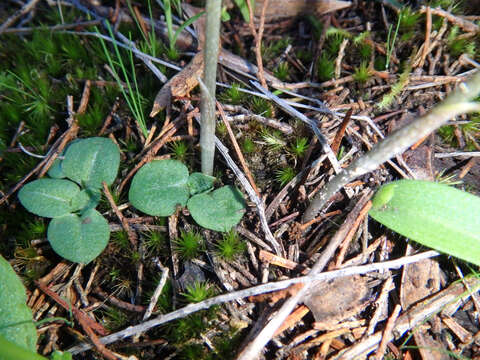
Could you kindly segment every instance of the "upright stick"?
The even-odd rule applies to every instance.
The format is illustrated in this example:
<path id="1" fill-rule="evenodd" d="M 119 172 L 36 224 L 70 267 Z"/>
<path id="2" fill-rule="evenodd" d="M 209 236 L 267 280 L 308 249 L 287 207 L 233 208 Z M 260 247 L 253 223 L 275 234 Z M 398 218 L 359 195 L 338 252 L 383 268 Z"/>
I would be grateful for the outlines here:
<path id="1" fill-rule="evenodd" d="M 200 136 L 201 162 L 202 172 L 207 175 L 212 175 L 213 171 L 215 144 L 214 138 L 215 132 L 215 100 L 216 78 L 216 73 L 218 57 L 220 24 L 221 6 L 221 0 L 207 0 L 206 7 L 206 19 L 205 42 L 204 61 L 205 67 L 203 81 L 207 89 L 202 88 L 201 105 L 201 132 Z"/>

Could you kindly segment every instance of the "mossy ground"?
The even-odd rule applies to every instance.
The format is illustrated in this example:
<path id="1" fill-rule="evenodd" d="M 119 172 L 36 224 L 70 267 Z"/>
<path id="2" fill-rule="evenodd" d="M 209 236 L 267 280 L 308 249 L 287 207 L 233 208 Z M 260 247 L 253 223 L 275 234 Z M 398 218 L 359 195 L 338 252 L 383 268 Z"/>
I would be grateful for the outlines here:
<path id="1" fill-rule="evenodd" d="M 92 80 L 90 99 L 85 114 L 78 117 L 81 137 L 95 136 L 114 107 L 118 103 L 113 122 L 121 127 L 114 134 L 125 157 L 122 161 L 119 180 L 136 164 L 132 160 L 141 149 L 141 141 L 129 108 L 115 80 L 105 66 L 109 62 L 97 37 L 46 30 L 48 26 L 77 21 L 85 16 L 73 7 L 62 7 L 62 13 L 42 3 L 30 26 L 46 28 L 23 34 L 1 34 L 0 40 L 0 191 L 5 194 L 41 161 L 9 146 L 20 125 L 24 124 L 18 141 L 32 153 L 45 154 L 53 141 L 46 142 L 55 127 L 57 136 L 67 129 L 67 96 L 72 96 L 77 109 L 86 80 Z M 320 82 L 335 80 L 335 62 L 343 40 L 349 40 L 343 60 L 342 76 L 352 75 L 347 102 L 362 99 L 368 104 L 376 86 L 382 82 L 373 76 L 374 71 L 389 71 L 397 76 L 408 67 L 413 55 L 424 38 L 424 17 L 412 9 L 404 8 L 398 27 L 397 41 L 391 43 L 397 62 L 375 51 L 371 41 L 384 45 L 389 31 L 383 25 L 374 2 L 361 3 L 351 14 L 374 25 L 371 31 L 349 31 L 333 27 L 323 30 L 323 23 L 316 17 L 308 16 L 292 22 L 288 28 L 278 28 L 265 35 L 262 52 L 265 68 L 283 81 L 302 82 L 309 67 L 316 69 L 309 80 Z M 242 106 L 254 114 L 282 120 L 294 129 L 290 135 L 250 120 L 235 130 L 242 150 L 255 181 L 269 201 L 297 174 L 304 169 L 304 158 L 310 150 L 313 154 L 310 161 L 321 152 L 307 126 L 285 115 L 269 101 L 242 93 L 238 89 L 246 84 L 235 84 L 231 90 L 219 90 L 219 98 L 223 103 Z M 172 251 L 183 260 L 195 259 L 208 262 L 211 255 L 217 255 L 227 261 L 245 257 L 244 248 L 234 240 L 226 242 L 223 234 L 211 234 L 206 246 L 192 249 L 182 242 L 170 242 L 166 231 L 167 219 L 154 219 L 154 225 L 162 229 L 141 233 L 144 249 L 132 251 L 127 234 L 121 231 L 113 232 L 108 247 L 98 260 L 104 281 L 101 285 L 103 290 L 124 301 L 135 300 L 138 264 L 145 262 L 143 292 L 139 303 L 147 305 L 159 279 L 159 272 L 151 260 L 156 257 L 163 264 L 171 265 Z M 165 338 L 169 346 L 127 351 L 143 359 L 154 358 L 177 351 L 177 357 L 187 359 L 227 359 L 233 357 L 245 333 L 225 320 L 225 308 L 213 308 L 150 331 L 149 338 Z M 24 210 L 14 196 L 0 207 L 0 253 L 14 263 L 18 273 L 25 278 L 28 285 L 48 272 L 60 260 L 48 246 L 32 247 L 32 240 L 46 238 L 47 219 L 38 218 Z M 147 117 L 154 98 L 161 85 L 141 61 L 135 60 L 134 71 L 142 98 L 140 106 L 149 127 L 155 122 L 161 128 L 165 112 L 153 120 Z M 457 127 L 445 126 L 438 133 L 444 145 L 455 147 L 461 146 L 456 130 L 462 133 L 465 140 L 464 151 L 479 150 L 480 118 L 476 113 L 469 122 Z M 444 49 L 453 59 L 465 53 L 479 62 L 479 35 L 467 41 L 459 37 L 463 33 L 458 27 L 450 26 Z M 188 164 L 191 171 L 200 170 L 198 140 L 187 139 L 174 142 L 163 149 L 161 155 L 170 155 Z M 109 330 L 117 330 L 141 320 L 141 316 L 114 307 L 96 310 L 95 314 Z M 417 111 L 420 105 L 426 105 L 411 94 L 405 94 L 399 104 L 396 95 L 385 109 L 371 108 L 370 116 L 396 110 Z M 168 282 L 157 304 L 158 312 L 166 313 L 185 303 L 185 299 Z M 135 24 L 122 24 L 119 30 L 136 41 L 139 48 L 151 50 Z M 215 173 L 221 182 L 230 183 L 235 180 L 221 158 L 217 155 Z M 201 232 L 186 215 L 179 213 L 179 228 L 186 231 Z M 155 42 L 154 55 L 170 61 L 159 37 Z M 219 121 L 216 134 L 226 145 L 230 142 L 225 126 Z M 252 211 L 243 224 L 256 232 L 259 228 Z M 329 101 L 329 95 L 308 89 L 305 95 Z M 342 152 L 353 148 L 352 135 L 347 135 L 342 143 Z M 292 211 L 305 209 L 292 197 L 286 207 Z M 206 333 L 212 333 L 214 352 L 201 340 Z M 238 12 L 233 10 L 234 26 L 246 28 Z M 315 54 L 315 43 L 325 36 L 321 55 Z M 128 68 L 130 56 L 128 51 L 120 50 L 121 57 Z M 126 202 L 126 191 L 115 195 L 119 204 Z M 190 57 L 180 54 L 177 65 L 184 66 Z M 301 35 L 296 31 L 299 20 L 309 36 Z M 108 202 L 102 201 L 99 209 L 103 212 L 111 211 Z M 441 28 L 441 18 L 434 16 L 432 28 Z M 327 228 L 343 220 L 343 215 L 332 219 Z M 243 48 L 252 46 L 251 37 L 245 36 Z M 161 66 L 162 71 L 170 78 L 175 72 Z M 224 44 L 225 48 L 235 51 L 239 44 Z M 0 10 L 0 17 L 3 21 L 11 13 Z M 81 29 L 86 32 L 96 32 L 94 25 Z M 280 240 L 290 241 L 289 232 L 284 232 Z M 253 51 L 248 53 L 248 60 L 255 62 Z M 215 276 L 211 271 L 206 277 L 215 282 Z M 156 8 L 153 15 L 159 18 L 162 12 Z M 146 2 L 140 8 L 147 15 Z M 195 90 L 191 95 L 196 100 L 198 94 Z M 376 102 L 383 98 L 376 92 Z M 114 48 L 107 44 L 113 57 Z M 427 103 L 435 102 L 433 94 Z M 178 115 L 178 108 L 174 105 L 173 112 Z M 317 113 L 307 111 L 313 118 Z M 385 68 L 389 59 L 390 69 Z"/>

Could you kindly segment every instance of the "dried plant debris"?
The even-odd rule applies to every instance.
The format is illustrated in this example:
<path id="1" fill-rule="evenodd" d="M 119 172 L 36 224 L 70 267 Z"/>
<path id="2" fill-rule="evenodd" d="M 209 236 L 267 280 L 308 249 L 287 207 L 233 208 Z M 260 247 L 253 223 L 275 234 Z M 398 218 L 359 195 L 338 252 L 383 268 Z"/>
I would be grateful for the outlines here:
<path id="1" fill-rule="evenodd" d="M 353 316 L 358 315 L 363 311 L 371 299 L 371 290 L 368 285 L 368 278 L 359 276 L 351 276 L 336 279 L 326 282 L 313 283 L 302 301 L 312 312 L 318 327 L 327 327 L 336 324 Z"/>
<path id="2" fill-rule="evenodd" d="M 478 358 L 480 299 L 478 278 L 467 275 L 477 268 L 457 259 L 426 250 L 375 221 L 366 194 L 376 192 L 385 184 L 405 179 L 428 180 L 480 196 L 480 122 L 478 98 L 462 102 L 463 109 L 478 111 L 445 119 L 455 105 L 434 117 L 446 121 L 437 131 L 413 132 L 409 140 L 420 137 L 358 177 L 349 179 L 328 196 L 320 212 L 307 210 L 317 196 L 368 153 L 387 137 L 427 114 L 456 90 L 461 90 L 480 69 L 479 1 L 455 0 L 412 1 L 402 0 L 354 1 L 326 0 L 224 0 L 217 74 L 216 152 L 213 178 L 201 177 L 199 81 L 204 71 L 205 19 L 199 1 L 27 1 L 0 2 L 0 203 L 0 252 L 26 287 L 26 303 L 38 324 L 38 352 L 49 357 L 53 349 L 72 349 L 76 358 L 173 359 L 350 359 L 370 356 L 389 359 Z M 91 241 L 101 240 L 92 256 L 80 258 L 71 241 L 71 226 L 63 226 L 62 244 L 80 264 L 61 259 L 45 214 L 24 209 L 38 191 L 30 185 L 62 176 L 68 165 L 68 152 L 82 138 L 105 138 L 120 153 L 113 163 L 116 175 L 93 182 L 66 174 L 76 185 L 63 191 L 59 218 L 77 217 Z M 161 173 L 139 184 L 144 165 L 176 160 L 184 167 L 183 198 L 164 203 L 175 190 L 168 183 L 160 200 L 155 183 Z M 295 278 L 308 275 L 320 258 L 325 277 L 335 268 L 346 272 L 395 262 L 395 267 L 310 284 L 297 283 Z M 378 211 L 395 215 L 401 211 L 387 191 Z M 446 242 L 456 249 L 465 246 L 474 259 L 479 258 L 463 238 L 450 235 Z M 93 208 L 102 216 L 104 236 L 90 226 Z M 434 258 L 404 266 L 413 253 Z M 168 211 L 151 211 L 142 205 L 153 201 L 159 207 L 169 205 Z M 74 158 L 69 171 L 78 171 L 80 151 Z M 216 196 L 221 188 L 230 190 L 230 200 Z M 108 167 L 97 159 L 93 175 Z M 43 322 L 53 317 L 76 322 Z M 437 215 L 429 210 L 435 233 Z M 464 98 L 472 98 L 475 89 L 470 87 Z M 61 179 L 48 188 L 56 192 Z M 139 201 L 134 192 L 146 193 Z M 291 304 L 288 315 L 280 313 Z"/>

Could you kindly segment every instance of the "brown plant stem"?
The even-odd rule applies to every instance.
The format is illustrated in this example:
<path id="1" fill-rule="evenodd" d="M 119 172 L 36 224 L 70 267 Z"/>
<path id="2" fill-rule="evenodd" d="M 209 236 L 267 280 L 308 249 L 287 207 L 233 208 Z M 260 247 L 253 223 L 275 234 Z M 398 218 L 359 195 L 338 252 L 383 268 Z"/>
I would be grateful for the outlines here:
<path id="1" fill-rule="evenodd" d="M 302 222 L 305 223 L 315 218 L 330 198 L 344 186 L 358 177 L 374 170 L 380 165 L 391 158 L 403 152 L 409 147 L 441 126 L 450 119 L 460 114 L 477 111 L 480 109 L 480 104 L 471 102 L 480 92 L 480 72 L 478 72 L 466 83 L 461 83 L 453 93 L 449 96 L 439 105 L 433 108 L 430 112 L 413 122 L 394 132 L 380 142 L 369 152 L 363 156 L 353 161 L 349 166 L 334 177 L 314 198 L 306 210 L 303 216 Z"/>

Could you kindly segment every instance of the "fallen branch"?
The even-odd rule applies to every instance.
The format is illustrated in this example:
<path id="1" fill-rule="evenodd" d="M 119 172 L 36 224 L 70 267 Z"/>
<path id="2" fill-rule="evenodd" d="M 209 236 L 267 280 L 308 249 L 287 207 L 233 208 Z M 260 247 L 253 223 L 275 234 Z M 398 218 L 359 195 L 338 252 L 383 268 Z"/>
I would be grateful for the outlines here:
<path id="1" fill-rule="evenodd" d="M 415 143 L 429 134 L 445 123 L 450 119 L 460 114 L 477 111 L 480 109 L 480 103 L 471 102 L 477 95 L 480 91 L 480 72 L 477 72 L 468 83 L 461 83 L 453 93 L 439 105 L 435 107 L 427 114 L 421 117 L 415 121 L 394 132 L 380 142 L 369 152 L 365 155 L 353 161 L 349 166 L 334 177 L 315 197 L 305 212 L 303 218 L 303 223 L 307 222 L 316 217 L 316 216 L 331 197 L 344 186 L 354 180 L 358 177 L 376 169 L 380 165 L 391 158 L 400 154 Z"/>
<path id="2" fill-rule="evenodd" d="M 300 277 L 292 279 L 268 283 L 237 291 L 217 296 L 198 303 L 188 305 L 180 309 L 134 326 L 129 327 L 116 333 L 100 338 L 100 343 L 107 344 L 147 331 L 152 328 L 177 319 L 183 318 L 198 311 L 210 308 L 212 306 L 247 297 L 273 291 L 281 290 L 295 284 L 311 282 L 315 280 L 320 281 L 326 281 L 337 278 L 358 274 L 363 274 L 375 271 L 391 269 L 397 269 L 405 265 L 416 262 L 439 255 L 439 253 L 432 251 L 428 251 L 416 255 L 405 257 L 395 260 L 347 268 L 338 270 Z M 72 347 L 68 351 L 75 355 L 93 348 L 90 344 L 85 343 Z"/>

